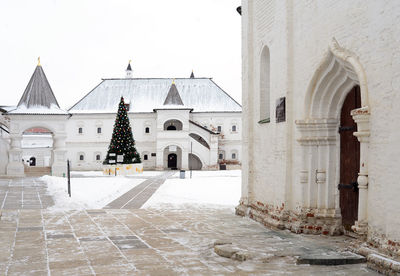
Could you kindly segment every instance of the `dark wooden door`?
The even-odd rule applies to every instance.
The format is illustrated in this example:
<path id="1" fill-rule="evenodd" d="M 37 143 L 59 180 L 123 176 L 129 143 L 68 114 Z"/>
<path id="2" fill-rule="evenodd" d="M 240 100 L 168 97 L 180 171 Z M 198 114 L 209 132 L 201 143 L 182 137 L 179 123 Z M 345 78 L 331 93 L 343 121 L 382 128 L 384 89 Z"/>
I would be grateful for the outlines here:
<path id="1" fill-rule="evenodd" d="M 177 167 L 177 155 L 175 154 L 169 154 L 168 157 L 168 168 L 176 169 Z"/>
<path id="2" fill-rule="evenodd" d="M 356 123 L 355 123 L 350 114 L 351 110 L 361 107 L 360 94 L 360 90 L 359 86 L 355 86 L 348 94 L 342 106 L 339 131 L 340 135 L 340 182 L 339 186 L 340 194 L 340 205 L 343 225 L 346 230 L 351 230 L 351 227 L 357 219 L 358 213 L 358 190 L 357 179 L 359 170 L 360 154 L 360 145 L 358 140 L 353 134 L 357 129 Z"/>

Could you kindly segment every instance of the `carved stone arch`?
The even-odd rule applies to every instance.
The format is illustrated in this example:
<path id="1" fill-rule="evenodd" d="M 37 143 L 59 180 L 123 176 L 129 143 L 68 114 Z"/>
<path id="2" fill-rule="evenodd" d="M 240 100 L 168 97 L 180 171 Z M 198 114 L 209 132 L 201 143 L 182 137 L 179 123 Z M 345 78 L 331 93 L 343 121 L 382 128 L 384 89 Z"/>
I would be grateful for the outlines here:
<path id="1" fill-rule="evenodd" d="M 360 85 L 361 97 L 361 104 L 362 108 L 367 108 L 369 103 L 368 96 L 368 90 L 366 74 L 356 55 L 350 51 L 343 48 L 339 45 L 335 38 L 333 38 L 326 54 L 315 72 L 307 89 L 305 100 L 305 118 L 331 118 L 338 113 L 333 110 L 337 106 L 344 101 L 342 93 L 340 95 L 339 100 L 331 97 L 338 96 L 337 91 L 346 91 L 346 88 L 356 85 Z M 325 106 L 326 110 L 322 110 Z"/>
<path id="2" fill-rule="evenodd" d="M 337 234 L 341 232 L 341 220 L 337 187 L 339 183 L 340 142 L 338 131 L 341 110 L 345 99 L 349 91 L 355 86 L 360 86 L 361 102 L 361 108 L 352 110 L 351 114 L 357 125 L 357 130 L 354 134 L 360 142 L 360 162 L 358 178 L 359 191 L 358 220 L 353 228 L 358 232 L 364 234 L 366 230 L 367 220 L 368 154 L 369 120 L 369 107 L 367 79 L 363 67 L 355 54 L 341 47 L 333 37 L 328 51 L 313 76 L 306 92 L 304 108 L 304 119 L 296 121 L 300 136 L 298 140 L 301 150 L 301 168 L 298 178 L 298 187 L 302 196 L 300 201 L 302 212 L 311 213 L 320 220 L 319 225 L 331 234 Z M 307 226 L 307 218 L 302 222 Z"/>

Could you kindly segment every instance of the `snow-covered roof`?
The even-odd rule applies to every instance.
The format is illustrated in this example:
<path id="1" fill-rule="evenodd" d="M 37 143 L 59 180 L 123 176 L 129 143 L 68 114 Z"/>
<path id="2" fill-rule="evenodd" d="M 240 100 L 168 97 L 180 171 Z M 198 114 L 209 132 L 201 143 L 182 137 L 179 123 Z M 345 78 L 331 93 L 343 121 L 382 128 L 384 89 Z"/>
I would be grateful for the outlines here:
<path id="1" fill-rule="evenodd" d="M 69 113 L 114 113 L 117 111 L 120 97 L 123 96 L 126 101 L 130 103 L 130 112 L 153 112 L 153 109 L 162 107 L 165 101 L 172 84 L 172 78 L 134 78 L 130 79 L 105 79 L 82 99 L 69 109 Z M 175 80 L 175 84 L 183 104 L 178 108 L 188 108 L 193 109 L 193 112 L 242 112 L 242 107 L 215 83 L 210 78 L 179 78 Z"/>
<path id="2" fill-rule="evenodd" d="M 43 70 L 42 66 L 38 64 L 17 106 L 15 109 L 7 110 L 9 114 L 69 114 L 60 108 L 52 90 Z"/>
<path id="3" fill-rule="evenodd" d="M 33 106 L 29 107 L 29 108 L 24 105 L 20 105 L 15 109 L 8 111 L 7 114 L 19 114 L 40 115 L 65 115 L 70 114 L 66 111 L 61 109 L 57 106 L 56 105 L 52 105 L 48 108 L 49 107 L 39 106 Z"/>

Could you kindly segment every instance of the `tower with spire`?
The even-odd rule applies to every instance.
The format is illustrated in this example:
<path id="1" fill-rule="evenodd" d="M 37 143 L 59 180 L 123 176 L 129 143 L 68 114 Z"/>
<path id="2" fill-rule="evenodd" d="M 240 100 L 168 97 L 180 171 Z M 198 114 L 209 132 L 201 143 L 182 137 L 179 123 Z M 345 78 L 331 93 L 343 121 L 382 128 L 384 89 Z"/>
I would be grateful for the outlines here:
<path id="1" fill-rule="evenodd" d="M 124 78 L 132 78 L 133 76 L 133 72 L 131 66 L 131 61 L 130 59 L 127 67 L 125 71 L 126 71 L 126 77 Z"/>

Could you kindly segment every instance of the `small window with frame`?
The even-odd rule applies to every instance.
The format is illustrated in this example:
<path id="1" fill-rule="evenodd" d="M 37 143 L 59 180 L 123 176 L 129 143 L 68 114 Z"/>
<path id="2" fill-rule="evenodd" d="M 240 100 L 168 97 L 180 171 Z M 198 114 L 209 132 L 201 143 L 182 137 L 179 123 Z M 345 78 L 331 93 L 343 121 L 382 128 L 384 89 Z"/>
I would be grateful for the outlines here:
<path id="1" fill-rule="evenodd" d="M 148 134 L 150 133 L 150 127 L 145 127 L 145 133 Z"/>
<path id="2" fill-rule="evenodd" d="M 232 129 L 231 127 L 232 132 L 237 132 L 237 126 L 236 125 L 232 125 Z"/>
<path id="3" fill-rule="evenodd" d="M 81 134 L 83 134 L 83 128 L 81 127 L 78 128 L 78 133 Z"/>
<path id="4" fill-rule="evenodd" d="M 102 132 L 102 128 L 101 127 L 97 127 L 97 134 L 101 134 Z"/>

